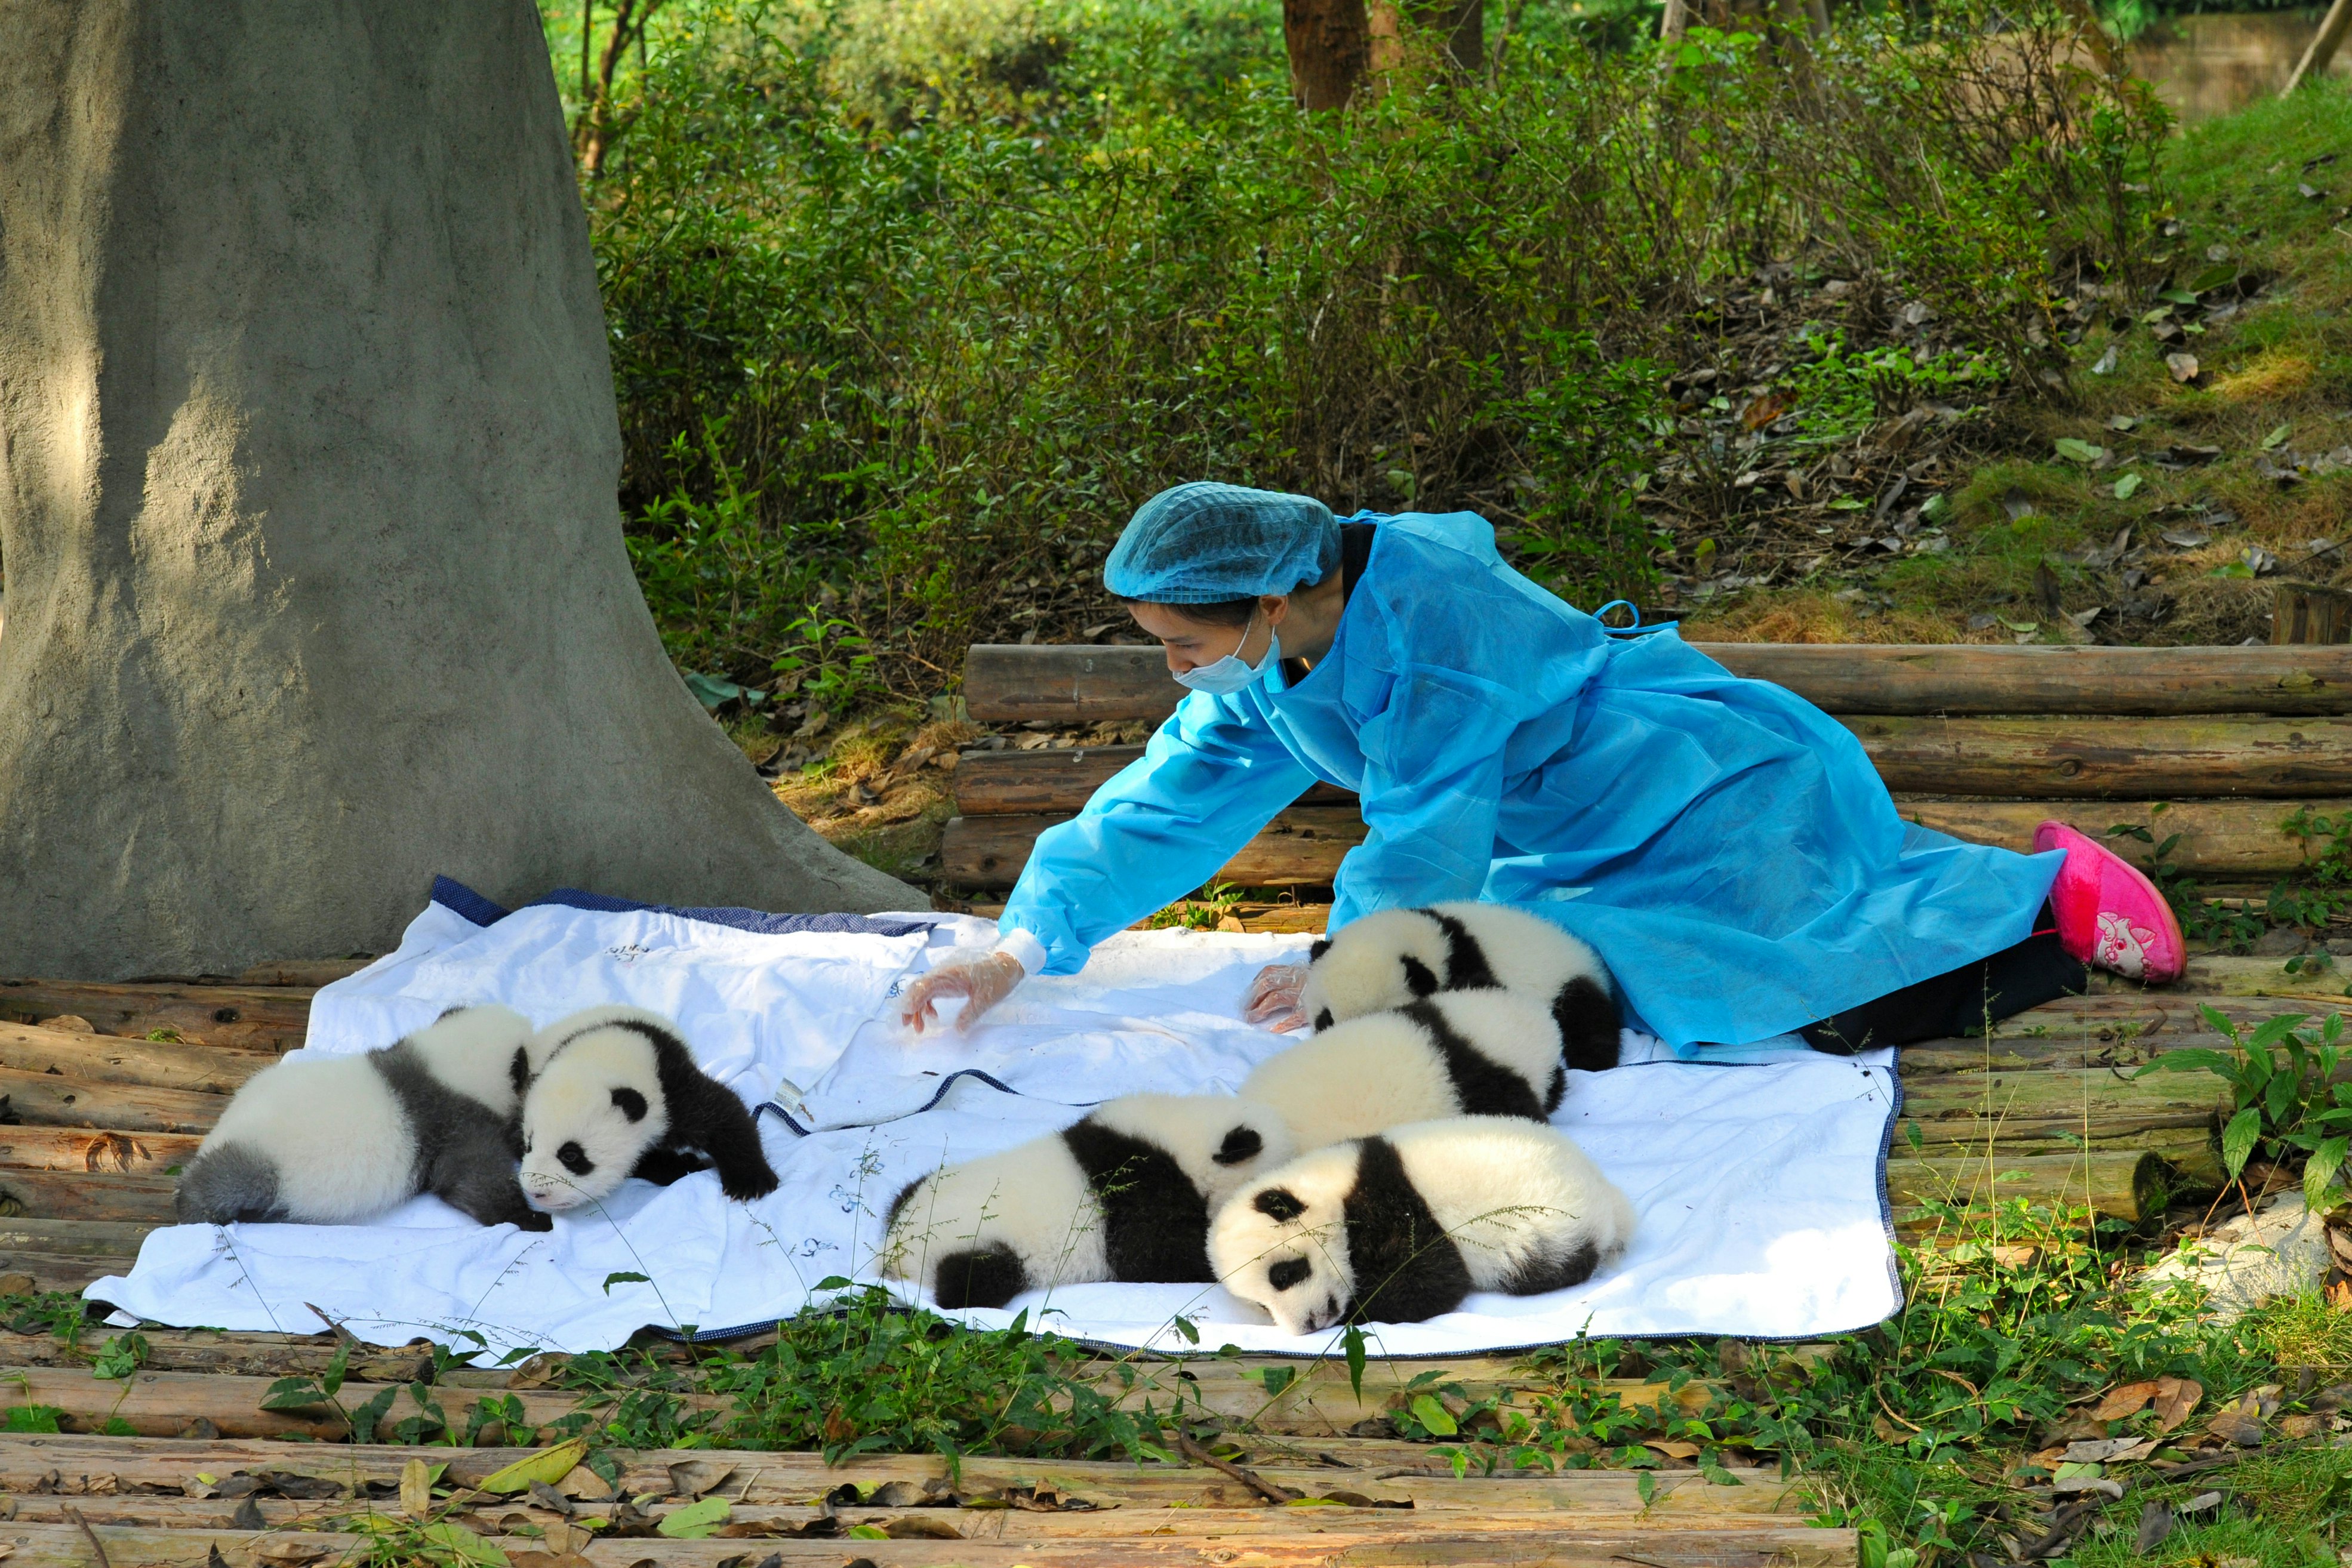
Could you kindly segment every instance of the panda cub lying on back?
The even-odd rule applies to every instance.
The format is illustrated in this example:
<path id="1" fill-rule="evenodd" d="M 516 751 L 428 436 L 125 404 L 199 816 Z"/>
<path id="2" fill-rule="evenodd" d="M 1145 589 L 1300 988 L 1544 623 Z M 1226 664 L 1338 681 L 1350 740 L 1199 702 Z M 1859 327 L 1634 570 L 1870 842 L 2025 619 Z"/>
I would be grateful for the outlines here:
<path id="1" fill-rule="evenodd" d="M 1541 1122 L 1559 1106 L 1565 1088 L 1561 1037 L 1552 1014 L 1512 991 L 1491 989 L 1448 992 L 1339 1023 L 1264 1061 L 1244 1081 L 1238 1093 L 1280 1111 L 1303 1150 L 1377 1133 L 1398 1124 L 1467 1114 L 1511 1116 Z"/>
<path id="2" fill-rule="evenodd" d="M 1205 1283 L 1213 1280 L 1203 1242 L 1211 1213 L 1228 1192 L 1291 1155 L 1291 1135 L 1274 1109 L 1229 1096 L 1138 1094 L 1109 1101 L 1061 1133 L 923 1176 L 904 1188 L 889 1207 L 882 1268 L 886 1277 L 921 1283 L 941 1308 L 999 1307 L 1025 1291 L 1058 1284 L 1110 1281 Z"/>
<path id="3" fill-rule="evenodd" d="M 753 1114 L 733 1092 L 702 1072 L 673 1022 L 656 1013 L 624 1007 L 602 1007 L 574 1014 L 540 1032 L 530 1052 L 538 1070 L 522 1101 L 520 1186 L 539 1210 L 559 1213 L 604 1197 L 633 1174 L 663 1185 L 715 1164 L 726 1197 L 744 1202 L 774 1192 L 780 1180 L 766 1160 Z"/>
<path id="4" fill-rule="evenodd" d="M 1416 909 L 1389 909 L 1364 916 L 1313 946 L 1298 1007 L 1318 1031 L 1362 1015 L 1390 1009 L 1438 993 L 1501 988 L 1522 995 L 1550 1009 L 1558 1026 L 1569 1068 L 1604 1070 L 1619 1061 L 1621 1021 L 1613 980 L 1591 947 L 1549 921 L 1508 905 L 1464 900 Z"/>
<path id="5" fill-rule="evenodd" d="M 533 1038 L 528 1019 L 501 1006 L 452 1009 L 431 1025 L 387 1048 L 359 1054 L 298 1058 L 269 1065 L 240 1087 L 177 1184 L 173 1207 L 181 1223 L 354 1223 L 376 1217 L 421 1193 L 432 1193 L 485 1225 L 512 1223 L 524 1229 L 547 1230 L 551 1223 L 527 1204 L 517 1180 L 519 1096 L 530 1074 Z"/>
<path id="6" fill-rule="evenodd" d="M 1466 1117 L 1406 1125 L 1307 1154 L 1234 1193 L 1213 1221 L 1207 1249 L 1217 1277 L 1232 1293 L 1264 1307 L 1286 1333 L 1307 1334 L 1343 1322 L 1419 1322 L 1454 1310 L 1474 1289 L 1533 1295 L 1581 1283 L 1622 1251 L 1633 1229 L 1632 1206 L 1572 1141 L 1548 1126 L 1510 1118 Z"/>

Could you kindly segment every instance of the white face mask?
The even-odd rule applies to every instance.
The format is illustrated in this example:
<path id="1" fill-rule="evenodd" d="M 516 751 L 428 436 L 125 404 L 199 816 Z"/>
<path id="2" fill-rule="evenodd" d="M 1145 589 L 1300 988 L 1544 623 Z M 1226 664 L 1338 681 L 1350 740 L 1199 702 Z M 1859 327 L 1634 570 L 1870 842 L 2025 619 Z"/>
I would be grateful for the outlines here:
<path id="1" fill-rule="evenodd" d="M 1259 612 L 1254 611 L 1235 653 L 1175 675 L 1177 682 L 1192 690 L 1220 695 L 1238 694 L 1261 678 L 1279 657 L 1279 636 L 1270 629 L 1267 651 L 1255 665 L 1239 657 L 1239 646 L 1244 646 L 1256 623 Z"/>

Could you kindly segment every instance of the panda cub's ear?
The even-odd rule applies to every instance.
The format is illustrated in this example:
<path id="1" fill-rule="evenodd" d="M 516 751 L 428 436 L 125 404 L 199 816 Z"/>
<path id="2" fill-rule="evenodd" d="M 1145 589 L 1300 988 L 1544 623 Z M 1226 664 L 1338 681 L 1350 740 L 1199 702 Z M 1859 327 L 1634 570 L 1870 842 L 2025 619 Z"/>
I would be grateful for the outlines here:
<path id="1" fill-rule="evenodd" d="M 1440 989 L 1440 982 L 1434 972 L 1416 957 L 1408 955 L 1402 958 L 1402 963 L 1408 988 L 1416 998 L 1428 998 Z"/>
<path id="2" fill-rule="evenodd" d="M 1332 942 L 1328 938 L 1318 938 L 1312 944 L 1309 950 L 1310 961 L 1320 960 L 1329 949 Z"/>
<path id="3" fill-rule="evenodd" d="M 647 1113 L 648 1106 L 646 1097 L 635 1089 L 621 1085 L 611 1090 L 612 1102 L 632 1124 L 642 1121 Z"/>
<path id="4" fill-rule="evenodd" d="M 512 1087 L 519 1097 L 526 1092 L 530 1081 L 530 1074 L 528 1052 L 525 1047 L 518 1046 L 513 1054 L 509 1066 L 509 1077 Z"/>

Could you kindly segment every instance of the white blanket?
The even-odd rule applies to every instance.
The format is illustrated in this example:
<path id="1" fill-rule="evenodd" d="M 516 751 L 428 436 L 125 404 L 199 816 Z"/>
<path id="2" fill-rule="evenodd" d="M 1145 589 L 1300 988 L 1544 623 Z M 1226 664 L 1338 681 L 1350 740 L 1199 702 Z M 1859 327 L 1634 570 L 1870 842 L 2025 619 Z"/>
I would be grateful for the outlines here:
<path id="1" fill-rule="evenodd" d="M 1160 931 L 1124 934 L 1103 945 L 1080 976 L 1032 980 L 970 1035 L 909 1040 L 887 1016 L 904 980 L 955 947 L 992 942 L 988 922 L 934 915 L 801 918 L 646 908 L 566 894 L 510 915 L 446 882 L 394 953 L 318 994 L 305 1050 L 339 1054 L 380 1047 L 457 1003 L 503 1001 L 542 1023 L 583 1006 L 626 1001 L 676 1016 L 707 1068 L 754 1103 L 782 1188 L 751 1206 L 727 1202 L 708 1172 L 661 1188 L 633 1180 L 604 1206 L 540 1235 L 477 1226 L 433 1198 L 419 1198 L 372 1226 L 174 1226 L 151 1234 L 130 1277 L 98 1281 L 88 1295 L 154 1322 L 316 1332 L 312 1303 L 377 1343 L 478 1333 L 493 1348 L 609 1349 L 646 1324 L 712 1335 L 764 1326 L 808 1303 L 830 1277 L 872 1281 L 882 1213 L 904 1184 L 938 1165 L 995 1151 L 1068 1124 L 1085 1105 L 1125 1092 L 1225 1091 L 1288 1040 L 1237 1021 L 1243 988 L 1261 965 L 1298 956 L 1307 938 Z M 1882 1158 L 1899 1096 L 1890 1056 L 1830 1059 L 1790 1042 L 1694 1063 L 1629 1032 L 1625 1066 L 1574 1075 L 1557 1121 L 1633 1198 L 1638 1228 L 1625 1259 L 1580 1288 L 1526 1299 L 1482 1293 L 1444 1318 L 1377 1329 L 1376 1354 L 1460 1354 L 1597 1335 L 1813 1336 L 1873 1324 L 1899 1305 L 1886 1218 Z M 1318 1354 L 1335 1337 L 1292 1338 L 1214 1286 L 1104 1284 L 1061 1288 L 963 1318 L 997 1326 L 1025 1307 L 1033 1324 L 1095 1343 L 1162 1350 L 1198 1348 Z"/>

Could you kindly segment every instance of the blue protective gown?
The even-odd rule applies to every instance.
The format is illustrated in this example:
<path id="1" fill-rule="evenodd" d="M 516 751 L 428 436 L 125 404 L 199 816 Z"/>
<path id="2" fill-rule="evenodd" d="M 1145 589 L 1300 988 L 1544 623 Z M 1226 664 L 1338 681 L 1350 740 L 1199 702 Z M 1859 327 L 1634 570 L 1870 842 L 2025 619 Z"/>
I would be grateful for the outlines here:
<path id="1" fill-rule="evenodd" d="M 1903 821 L 1859 743 L 1846 729 L 1785 688 L 1735 677 L 1668 630 L 1622 640 L 1506 565 L 1483 518 L 1461 513 L 1383 517 L 1328 655 L 1294 686 L 1276 669 L 1240 695 L 1187 696 L 1135 762 L 1100 787 L 1079 817 L 1043 832 L 1001 920 L 1044 943 L 1049 973 L 1076 972 L 1093 944 L 1200 886 L 1317 779 L 1359 792 L 1368 836 L 1339 870 L 1331 928 L 1380 908 L 1476 897 L 1528 907 L 1591 943 L 1612 969 L 1639 1023 L 1676 1047 L 1752 1041 L 1798 1027 L 1994 953 L 2027 937 L 2063 858 L 1969 844 Z"/>

